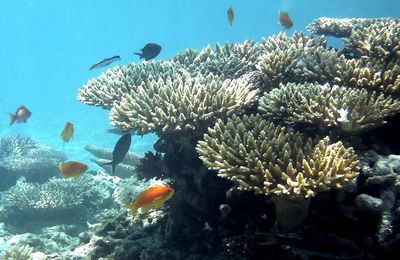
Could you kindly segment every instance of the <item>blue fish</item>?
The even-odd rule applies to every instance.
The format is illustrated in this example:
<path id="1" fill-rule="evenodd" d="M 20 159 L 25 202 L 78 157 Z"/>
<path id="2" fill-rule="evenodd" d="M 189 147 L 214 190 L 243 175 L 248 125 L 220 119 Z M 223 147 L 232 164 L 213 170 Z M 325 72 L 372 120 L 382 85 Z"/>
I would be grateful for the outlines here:
<path id="1" fill-rule="evenodd" d="M 117 61 L 121 60 L 120 56 L 112 56 L 114 57 L 103 59 L 103 60 L 96 63 L 89 68 L 89 70 L 100 68 L 108 65 L 115 61 Z"/>

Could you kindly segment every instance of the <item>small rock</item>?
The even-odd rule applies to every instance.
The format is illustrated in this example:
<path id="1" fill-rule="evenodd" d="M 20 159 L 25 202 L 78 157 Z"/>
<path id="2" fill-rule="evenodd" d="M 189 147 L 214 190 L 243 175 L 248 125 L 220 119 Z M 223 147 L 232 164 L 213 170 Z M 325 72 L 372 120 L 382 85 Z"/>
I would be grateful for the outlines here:
<path id="1" fill-rule="evenodd" d="M 364 210 L 371 211 L 377 213 L 382 212 L 384 208 L 383 201 L 379 198 L 374 197 L 366 194 L 361 194 L 357 196 L 355 200 L 356 205 L 359 209 Z"/>
<path id="2" fill-rule="evenodd" d="M 365 186 L 369 188 L 379 189 L 381 188 L 386 189 L 389 187 L 393 186 L 396 180 L 396 176 L 393 174 L 388 174 L 386 175 L 378 175 L 367 178 L 367 179 L 365 182 Z"/>
<path id="3" fill-rule="evenodd" d="M 388 157 L 388 161 L 394 172 L 399 173 L 400 173 L 400 155 L 389 155 Z"/>
<path id="4" fill-rule="evenodd" d="M 374 164 L 374 167 L 373 167 L 377 175 L 383 175 L 392 174 L 393 172 L 393 170 L 388 160 L 387 159 L 383 159 L 378 161 Z"/>

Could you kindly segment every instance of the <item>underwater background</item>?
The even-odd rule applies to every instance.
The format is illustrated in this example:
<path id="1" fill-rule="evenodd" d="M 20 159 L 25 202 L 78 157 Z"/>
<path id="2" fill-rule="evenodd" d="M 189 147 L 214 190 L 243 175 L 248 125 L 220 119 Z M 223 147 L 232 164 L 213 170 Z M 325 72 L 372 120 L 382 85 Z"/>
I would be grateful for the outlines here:
<path id="1" fill-rule="evenodd" d="M 172 135 L 164 135 L 164 131 L 141 131 L 131 127 L 132 142 L 122 167 L 112 174 L 110 168 L 98 166 L 112 159 L 112 151 L 120 135 L 110 133 L 109 110 L 87 105 L 77 100 L 78 91 L 91 79 L 99 77 L 110 68 L 134 63 L 142 66 L 142 60 L 135 54 L 148 43 L 158 43 L 162 48 L 160 54 L 148 63 L 171 59 L 178 53 L 191 48 L 199 52 L 208 46 L 214 49 L 216 44 L 241 44 L 247 40 L 260 43 L 269 37 L 283 32 L 290 36 L 297 31 L 310 35 L 306 28 L 312 21 L 321 17 L 338 18 L 399 18 L 400 4 L 398 0 L 371 1 L 361 0 L 312 1 L 300 0 L 200 0 L 152 1 L 146 0 L 85 1 L 18 0 L 2 2 L 0 10 L 0 50 L 2 61 L 0 65 L 0 110 L 4 111 L 0 119 L 0 194 L 0 259 L 261 259 L 389 259 L 400 239 L 398 233 L 390 231 L 390 244 L 375 242 L 374 230 L 368 230 L 363 234 L 347 234 L 332 227 L 321 226 L 320 232 L 309 233 L 301 240 L 319 240 L 319 236 L 334 234 L 335 238 L 323 236 L 334 249 L 324 251 L 323 246 L 311 246 L 274 232 L 274 213 L 260 214 L 261 211 L 274 212 L 274 208 L 250 188 L 243 188 L 245 195 L 241 197 L 230 189 L 230 177 L 217 178 L 218 165 L 207 164 L 206 160 L 218 160 L 218 156 L 206 156 L 206 145 L 195 150 L 204 158 L 205 167 L 197 160 L 184 156 L 188 143 L 194 148 L 206 130 L 193 134 L 195 142 L 191 139 L 180 142 Z M 400 183 L 396 170 L 400 161 L 393 153 L 400 153 L 400 147 L 387 147 L 376 138 L 360 145 L 359 160 L 370 166 L 379 161 L 389 162 L 394 179 L 384 180 L 382 186 L 363 193 L 380 198 L 391 195 L 393 209 L 398 207 L 398 193 L 382 195 L 382 191 L 389 190 Z M 136 216 L 123 206 L 132 201 L 150 186 L 172 186 L 176 192 L 167 205 Z M 62 179 L 57 164 L 66 161 L 80 162 L 89 166 L 89 171 L 78 178 Z M 14 113 L 22 104 L 32 112 L 26 123 L 15 123 L 10 126 L 8 112 Z M 335 203 L 335 198 L 328 195 L 324 198 L 318 197 L 313 217 L 321 222 L 324 215 L 323 203 Z M 59 137 L 67 121 L 74 124 L 74 136 L 67 144 Z M 118 54 L 122 59 L 100 69 L 88 70 L 94 63 Z M 278 21 L 280 11 L 289 13 L 293 26 L 287 29 Z M 327 36 L 327 46 L 342 50 L 344 46 L 341 39 Z M 263 247 L 255 234 L 274 233 L 274 238 Z M 355 200 L 359 190 L 340 195 L 343 201 Z M 371 224 L 380 221 L 383 210 L 373 209 Z M 231 216 L 237 211 L 254 212 L 254 219 L 249 220 L 241 214 Z M 228 25 L 227 11 L 231 6 L 234 12 L 232 27 Z M 340 139 L 341 134 L 333 134 L 333 141 L 342 140 L 348 147 L 352 141 Z M 154 149 L 154 144 L 161 138 L 167 148 Z M 238 199 L 235 203 L 224 202 L 225 193 Z M 190 171 L 199 173 L 207 180 L 188 177 Z M 148 151 L 152 152 L 144 163 L 138 163 Z M 252 115 L 255 107 L 252 103 L 245 112 Z M 336 205 L 329 213 L 345 210 Z M 307 229 L 315 231 L 319 228 L 308 223 Z M 204 123 L 205 128 L 214 126 L 215 121 Z M 188 234 L 205 232 L 195 237 L 187 238 Z M 175 175 L 180 171 L 188 175 L 183 178 Z M 390 230 L 400 230 L 395 221 Z M 329 131 L 316 132 L 321 135 L 331 135 Z M 15 154 L 7 150 L 16 144 Z M 218 222 L 230 222 L 220 229 Z M 198 205 L 197 211 L 190 212 L 191 206 Z M 217 191 L 204 191 L 208 185 Z M 179 212 L 175 219 L 179 225 L 169 219 Z M 174 240 L 178 245 L 176 249 L 170 248 Z M 206 240 L 209 245 L 192 242 Z M 361 223 L 369 223 L 369 214 Z M 232 231 L 235 225 L 245 228 Z M 186 163 L 177 167 L 179 159 Z M 352 161 L 347 167 L 356 168 Z M 207 170 L 214 173 L 204 177 Z M 286 247 L 296 248 L 288 253 Z M 399 48 L 394 47 L 398 59 Z M 348 217 L 357 222 L 357 216 Z M 371 204 L 385 202 L 367 201 Z M 366 175 L 357 182 L 365 181 Z M 295 131 L 304 128 L 295 126 Z M 399 136 L 385 136 L 395 139 Z"/>

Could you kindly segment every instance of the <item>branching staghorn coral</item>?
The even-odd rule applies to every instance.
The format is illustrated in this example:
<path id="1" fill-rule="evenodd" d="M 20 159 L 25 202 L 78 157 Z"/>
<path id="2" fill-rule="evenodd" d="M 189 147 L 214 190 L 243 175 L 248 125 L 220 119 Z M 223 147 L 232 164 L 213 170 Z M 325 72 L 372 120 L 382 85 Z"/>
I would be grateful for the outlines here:
<path id="1" fill-rule="evenodd" d="M 208 133 L 204 135 L 204 141 L 199 141 L 197 148 L 200 158 L 209 169 L 218 171 L 218 176 L 232 180 L 236 189 L 244 191 L 252 191 L 257 194 L 271 195 L 275 204 L 277 226 L 286 231 L 298 227 L 307 215 L 309 199 L 318 193 L 340 188 L 356 178 L 359 170 L 357 157 L 352 148 L 346 148 L 339 142 L 331 144 L 328 137 L 321 140 L 305 138 L 298 132 L 293 132 L 283 127 L 277 126 L 262 119 L 260 115 L 252 115 L 241 118 L 234 116 L 225 123 L 219 119 L 213 128 L 209 128 Z"/>
<path id="2" fill-rule="evenodd" d="M 120 100 L 123 94 L 135 89 L 139 86 L 146 87 L 150 81 L 172 77 L 179 72 L 172 62 L 165 61 L 159 61 L 155 62 L 141 63 L 139 64 L 131 63 L 125 66 L 118 66 L 108 70 L 104 73 L 102 73 L 100 77 L 89 80 L 89 82 L 80 89 L 77 96 L 78 100 L 88 105 L 103 107 L 105 109 L 111 109 L 114 102 Z"/>
<path id="3" fill-rule="evenodd" d="M 322 17 L 314 20 L 306 27 L 308 31 L 312 34 L 323 35 L 327 36 L 340 37 L 350 37 L 353 30 L 358 30 L 364 27 L 367 27 L 374 23 L 390 20 L 393 20 L 390 18 L 375 18 L 371 19 L 367 18 L 345 18 L 341 19 L 335 18 Z"/>
<path id="4" fill-rule="evenodd" d="M 332 86 L 328 84 L 322 85 L 311 83 L 300 84 L 288 83 L 270 91 L 263 96 L 259 101 L 259 110 L 265 114 L 266 118 L 272 118 L 276 120 L 285 120 L 291 122 L 309 123 L 322 129 L 333 128 L 348 132 L 354 132 L 380 126 L 386 123 L 385 118 L 400 112 L 400 100 L 389 97 L 374 91 L 369 92 L 364 89 L 353 89 L 336 85 Z"/>
<path id="5" fill-rule="evenodd" d="M 246 75 L 236 80 L 223 80 L 219 77 L 210 74 L 206 77 L 200 76 L 193 78 L 187 75 L 183 75 L 180 77 L 169 78 L 165 81 L 161 79 L 147 88 L 140 87 L 135 91 L 130 92 L 122 98 L 121 102 L 115 103 L 110 116 L 110 120 L 113 125 L 125 130 L 130 130 L 142 134 L 153 132 L 160 134 L 172 131 L 189 131 L 205 129 L 208 125 L 214 123 L 217 118 L 223 118 L 233 113 L 241 111 L 255 102 L 258 91 L 253 89 Z"/>
<path id="6" fill-rule="evenodd" d="M 345 47 L 345 51 L 353 54 L 357 58 L 366 57 L 370 59 L 378 60 L 382 63 L 394 60 L 399 61 L 400 55 L 400 22 L 395 19 L 381 19 L 373 22 L 368 26 L 358 28 L 354 30 L 349 38 L 344 40 Z"/>
<path id="7" fill-rule="evenodd" d="M 220 119 L 213 128 L 209 128 L 208 133 L 204 135 L 204 141 L 198 141 L 197 150 L 204 164 L 210 169 L 217 170 L 220 177 L 232 180 L 238 189 L 253 191 L 257 194 L 273 194 L 295 198 L 306 198 L 315 196 L 317 192 L 327 191 L 333 188 L 339 188 L 356 177 L 358 173 L 358 163 L 357 158 L 352 148 L 346 148 L 339 142 L 331 144 L 328 137 L 321 140 L 304 138 L 300 133 L 291 131 L 283 127 L 276 126 L 262 119 L 260 115 L 253 115 L 241 117 L 233 116 L 226 124 Z"/>
<path id="8" fill-rule="evenodd" d="M 329 50 L 325 48 L 326 42 L 323 36 L 319 39 L 305 37 L 305 34 L 295 33 L 291 38 L 282 33 L 276 36 L 270 37 L 263 41 L 261 48 L 264 54 L 260 58 L 257 67 L 261 73 L 261 77 L 264 82 L 264 89 L 268 90 L 279 86 L 280 83 L 295 82 L 299 83 L 306 82 L 312 82 L 316 81 L 323 83 L 333 80 L 339 67 L 339 61 L 343 58 L 340 52 L 335 50 Z"/>
<path id="9" fill-rule="evenodd" d="M 37 142 L 32 139 L 28 137 L 23 137 L 18 135 L 16 136 L 6 136 L 1 138 L 0 141 L 0 158 L 19 155 L 24 155 L 30 150 L 39 148 L 39 144 Z"/>
<path id="10" fill-rule="evenodd" d="M 333 81 L 335 84 L 347 86 L 355 88 L 364 88 L 368 90 L 378 90 L 378 91 L 399 96 L 400 94 L 400 63 L 390 62 L 384 65 L 372 61 L 368 61 L 353 59 L 347 59 L 341 58 L 339 62 L 339 68 Z"/>
<path id="11" fill-rule="evenodd" d="M 205 75 L 212 74 L 223 77 L 225 79 L 229 79 L 238 78 L 243 75 L 252 71 L 255 71 L 255 66 L 258 60 L 258 56 L 260 52 L 259 45 L 252 41 L 246 41 L 242 44 L 227 44 L 223 45 L 217 44 L 214 50 L 209 46 L 199 52 L 199 54 L 189 63 L 179 63 L 183 68 L 187 69 L 191 76 Z"/>
<path id="12" fill-rule="evenodd" d="M 154 61 L 147 63 L 131 63 L 125 66 L 118 66 L 108 70 L 99 77 L 92 79 L 80 89 L 77 96 L 78 100 L 88 105 L 99 106 L 107 109 L 111 109 L 115 101 L 119 101 L 124 94 L 135 90 L 139 87 L 147 88 L 150 84 L 154 84 L 157 80 L 178 77 L 185 73 L 193 77 L 200 75 L 207 75 L 210 73 L 226 78 L 236 78 L 248 72 L 255 71 L 255 66 L 257 62 L 259 49 L 255 43 L 250 41 L 246 41 L 242 44 L 231 44 L 221 45 L 217 44 L 214 50 L 208 47 L 199 52 L 189 49 L 184 52 L 179 53 L 174 57 L 166 61 Z"/>
<path id="13" fill-rule="evenodd" d="M 31 255 L 33 252 L 33 248 L 28 245 L 20 246 L 21 245 L 16 245 L 10 247 L 4 251 L 0 258 L 2 260 L 33 260 L 33 258 Z"/>
<path id="14" fill-rule="evenodd" d="M 44 210 L 55 209 L 71 209 L 83 203 L 89 204 L 99 202 L 101 199 L 101 191 L 96 189 L 96 185 L 93 178 L 89 176 L 83 175 L 78 179 L 63 179 L 53 178 L 43 184 L 31 183 L 20 181 L 13 187 L 3 193 L 2 198 L 2 203 L 9 206 L 13 206 L 17 207 L 21 210 L 29 210 L 40 209 Z"/>

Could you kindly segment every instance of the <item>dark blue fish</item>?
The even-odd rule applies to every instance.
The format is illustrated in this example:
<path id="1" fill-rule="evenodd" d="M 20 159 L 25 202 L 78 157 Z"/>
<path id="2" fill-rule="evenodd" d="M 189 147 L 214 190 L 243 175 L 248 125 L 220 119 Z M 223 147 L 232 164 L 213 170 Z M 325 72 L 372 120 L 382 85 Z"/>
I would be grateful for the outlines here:
<path id="1" fill-rule="evenodd" d="M 108 65 L 115 61 L 117 61 L 121 60 L 120 56 L 112 56 L 114 57 L 103 59 L 103 60 L 96 63 L 89 68 L 89 70 L 100 68 Z"/>
<path id="2" fill-rule="evenodd" d="M 131 141 L 131 134 L 127 133 L 129 134 L 124 134 L 117 142 L 114 147 L 114 149 L 112 155 L 112 161 L 108 163 L 103 164 L 105 165 L 112 165 L 112 174 L 114 173 L 115 169 L 116 166 L 121 162 L 122 162 L 130 147 Z"/>
<path id="3" fill-rule="evenodd" d="M 141 49 L 142 53 L 135 53 L 133 54 L 139 55 L 140 59 L 145 59 L 145 61 L 151 60 L 152 59 L 156 57 L 161 51 L 161 46 L 157 44 L 153 43 L 147 43 L 144 48 Z"/>

